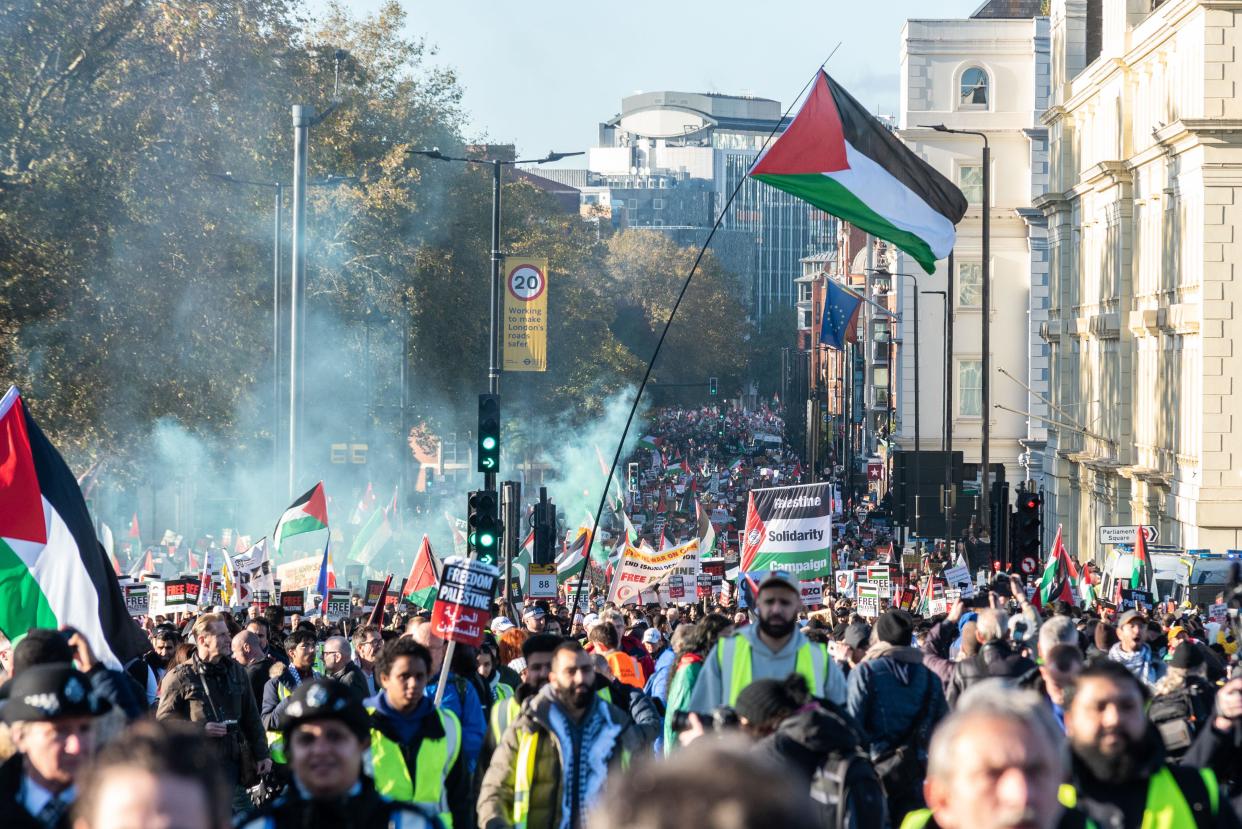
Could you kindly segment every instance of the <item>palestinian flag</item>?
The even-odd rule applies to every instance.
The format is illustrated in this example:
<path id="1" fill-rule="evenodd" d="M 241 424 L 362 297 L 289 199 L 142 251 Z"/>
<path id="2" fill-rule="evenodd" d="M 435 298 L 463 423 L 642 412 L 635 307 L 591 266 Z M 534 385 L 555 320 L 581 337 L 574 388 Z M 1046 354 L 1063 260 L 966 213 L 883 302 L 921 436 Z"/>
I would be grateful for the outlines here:
<path id="1" fill-rule="evenodd" d="M 639 439 L 637 446 L 640 449 L 646 449 L 652 451 L 659 451 L 663 441 L 659 438 L 649 435 L 647 435 Z"/>
<path id="2" fill-rule="evenodd" d="M 430 609 L 434 603 L 439 581 L 439 569 L 427 535 L 424 534 L 419 550 L 411 567 L 410 573 L 405 582 L 403 600 L 425 609 Z"/>
<path id="3" fill-rule="evenodd" d="M 1130 589 L 1153 592 L 1154 574 L 1152 563 L 1147 550 L 1147 544 L 1144 530 L 1142 525 L 1137 525 L 1136 530 L 1136 539 L 1134 547 L 1132 571 L 1130 581 Z"/>
<path id="4" fill-rule="evenodd" d="M 284 539 L 292 536 L 328 528 L 328 519 L 326 502 L 322 480 L 292 504 L 281 517 L 273 533 L 275 549 L 278 555 Z"/>
<path id="5" fill-rule="evenodd" d="M 708 515 L 701 503 L 696 500 L 696 508 L 701 555 L 704 559 L 711 557 L 715 554 L 716 540 L 716 533 Z"/>
<path id="6" fill-rule="evenodd" d="M 467 552 L 466 521 L 454 517 L 447 512 L 443 512 L 444 517 L 448 523 L 451 531 L 455 556 L 464 557 Z"/>
<path id="7" fill-rule="evenodd" d="M 890 242 L 913 257 L 927 273 L 934 273 L 936 260 L 947 257 L 955 243 L 955 226 L 967 211 L 967 202 L 960 189 L 904 145 L 897 137 L 821 69 L 798 113 L 783 134 L 760 155 L 749 173 L 752 177 L 791 194 L 879 238 Z"/>
<path id="8" fill-rule="evenodd" d="M 129 615 L 113 569 L 99 542 L 84 499 L 71 470 L 26 410 L 18 390 L 12 386 L 0 401 L 0 631 L 11 640 L 34 628 L 74 627 L 86 637 L 97 658 L 115 669 L 149 649 L 145 635 Z"/>
<path id="9" fill-rule="evenodd" d="M 1062 527 L 1058 525 L 1058 531 L 1036 594 L 1040 606 L 1045 607 L 1057 601 L 1064 601 L 1074 605 L 1073 585 L 1078 579 L 1077 568 L 1064 547 L 1062 533 Z"/>
<path id="10" fill-rule="evenodd" d="M 364 565 L 369 565 L 378 553 L 391 538 L 393 534 L 387 513 L 383 510 L 375 510 L 370 515 L 366 522 L 359 530 L 354 539 L 348 558 Z"/>
<path id="11" fill-rule="evenodd" d="M 1075 587 L 1080 603 L 1085 607 L 1089 608 L 1093 606 L 1097 598 L 1093 581 L 1088 565 L 1084 565 L 1079 572 L 1079 579 Z"/>
<path id="12" fill-rule="evenodd" d="M 580 574 L 584 568 L 588 551 L 591 545 L 593 533 L 589 525 L 584 524 L 576 530 L 572 542 L 567 535 L 561 551 L 557 556 L 555 561 L 557 572 L 558 582 L 564 582 Z"/>

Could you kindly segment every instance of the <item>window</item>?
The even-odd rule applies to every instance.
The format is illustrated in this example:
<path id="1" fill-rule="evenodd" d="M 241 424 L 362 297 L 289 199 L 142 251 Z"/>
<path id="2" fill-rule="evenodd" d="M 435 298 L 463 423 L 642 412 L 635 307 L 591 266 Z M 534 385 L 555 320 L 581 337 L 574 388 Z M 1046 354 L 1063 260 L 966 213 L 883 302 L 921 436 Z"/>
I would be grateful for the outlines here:
<path id="1" fill-rule="evenodd" d="M 959 109 L 986 109 L 988 105 L 988 77 L 982 68 L 976 67 L 970 67 L 961 74 L 959 97 Z"/>
<path id="2" fill-rule="evenodd" d="M 807 302 L 811 300 L 812 296 L 812 286 L 808 283 L 798 283 L 798 302 Z"/>
<path id="3" fill-rule="evenodd" d="M 964 307 L 978 307 L 981 303 L 982 271 L 980 263 L 959 263 L 957 270 L 957 283 L 958 305 Z"/>
<path id="4" fill-rule="evenodd" d="M 964 417 L 980 417 L 982 412 L 982 365 L 980 360 L 960 360 L 958 364 L 958 388 L 959 414 Z"/>
<path id="5" fill-rule="evenodd" d="M 652 201 L 652 210 L 662 210 L 664 207 L 664 200 L 661 198 L 654 198 Z"/>
<path id="6" fill-rule="evenodd" d="M 958 185 L 969 204 L 981 204 L 983 195 L 983 180 L 982 167 L 978 165 L 961 165 L 958 170 Z"/>
<path id="7" fill-rule="evenodd" d="M 627 200 L 627 205 L 628 209 L 632 211 L 636 211 L 638 207 L 638 200 L 633 198 Z"/>

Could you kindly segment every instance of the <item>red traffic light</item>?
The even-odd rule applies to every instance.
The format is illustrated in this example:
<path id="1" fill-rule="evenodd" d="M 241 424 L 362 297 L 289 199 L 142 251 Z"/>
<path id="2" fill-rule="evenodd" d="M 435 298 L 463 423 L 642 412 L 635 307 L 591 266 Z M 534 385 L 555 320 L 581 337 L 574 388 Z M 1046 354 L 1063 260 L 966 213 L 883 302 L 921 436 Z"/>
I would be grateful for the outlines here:
<path id="1" fill-rule="evenodd" d="M 1035 509 L 1039 506 L 1039 501 L 1035 498 L 1028 498 L 1026 502 L 1026 509 Z"/>

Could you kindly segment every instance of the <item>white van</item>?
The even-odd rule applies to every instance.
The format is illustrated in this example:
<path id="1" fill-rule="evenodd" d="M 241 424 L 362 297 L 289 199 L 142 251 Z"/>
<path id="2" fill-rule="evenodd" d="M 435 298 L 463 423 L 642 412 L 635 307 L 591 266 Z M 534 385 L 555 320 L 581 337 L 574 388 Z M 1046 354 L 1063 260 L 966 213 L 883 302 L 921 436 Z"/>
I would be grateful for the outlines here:
<path id="1" fill-rule="evenodd" d="M 1129 547 L 1119 547 L 1110 551 L 1106 560 L 1099 597 L 1110 602 L 1116 591 L 1116 582 L 1120 580 L 1122 588 L 1128 588 L 1133 568 L 1133 555 Z M 1157 602 L 1174 597 L 1179 577 L 1180 563 L 1183 557 L 1180 552 L 1148 552 L 1152 563 L 1156 582 Z"/>

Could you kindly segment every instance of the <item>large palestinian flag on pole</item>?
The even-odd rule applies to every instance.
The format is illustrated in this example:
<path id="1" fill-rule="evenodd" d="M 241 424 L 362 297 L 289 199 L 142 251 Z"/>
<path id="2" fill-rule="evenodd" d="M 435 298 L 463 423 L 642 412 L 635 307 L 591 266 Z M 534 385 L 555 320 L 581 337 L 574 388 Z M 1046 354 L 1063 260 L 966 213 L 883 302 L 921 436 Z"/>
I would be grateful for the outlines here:
<path id="1" fill-rule="evenodd" d="M 947 257 L 955 242 L 955 226 L 967 211 L 967 202 L 959 188 L 905 146 L 891 131 L 821 69 L 797 115 L 780 137 L 761 154 L 750 171 L 750 176 L 791 194 L 894 245 L 912 256 L 929 273 L 934 273 L 936 260 Z"/>
<path id="2" fill-rule="evenodd" d="M 1077 568 L 1064 546 L 1062 527 L 1058 525 L 1058 530 L 1036 594 L 1036 606 L 1046 607 L 1057 601 L 1064 601 L 1073 605 L 1075 601 L 1073 589 L 1079 578 Z"/>
<path id="3" fill-rule="evenodd" d="M 419 550 L 412 564 L 410 572 L 405 582 L 403 600 L 425 609 L 430 609 L 434 603 L 440 576 L 438 563 L 433 553 L 428 536 L 424 533 Z"/>
<path id="4" fill-rule="evenodd" d="M 832 576 L 830 484 L 825 483 L 751 490 L 740 560 L 741 572 L 775 569 L 788 571 L 804 581 Z"/>
<path id="5" fill-rule="evenodd" d="M 34 627 L 49 628 L 74 627 L 86 637 L 96 657 L 114 669 L 147 649 L 147 640 L 128 612 L 113 569 L 97 539 L 84 498 L 71 471 L 26 410 L 18 390 L 12 386 L 0 401 L 0 631 L 12 640 Z"/>
<path id="6" fill-rule="evenodd" d="M 275 550 L 279 554 L 283 541 L 292 536 L 328 528 L 326 500 L 322 482 L 319 482 L 310 490 L 293 502 L 279 520 L 273 534 Z"/>

